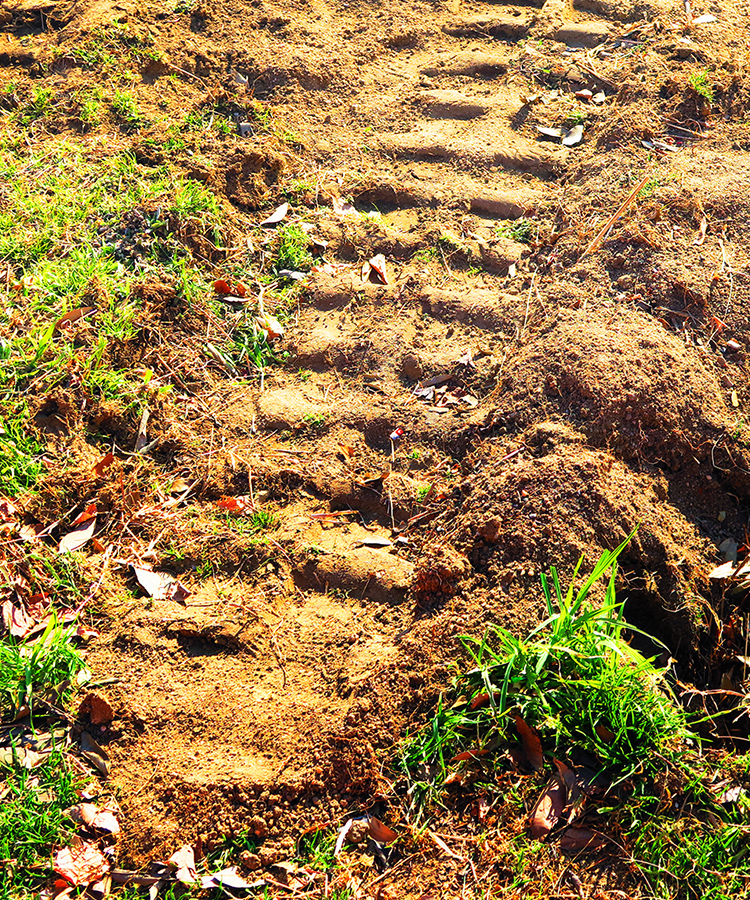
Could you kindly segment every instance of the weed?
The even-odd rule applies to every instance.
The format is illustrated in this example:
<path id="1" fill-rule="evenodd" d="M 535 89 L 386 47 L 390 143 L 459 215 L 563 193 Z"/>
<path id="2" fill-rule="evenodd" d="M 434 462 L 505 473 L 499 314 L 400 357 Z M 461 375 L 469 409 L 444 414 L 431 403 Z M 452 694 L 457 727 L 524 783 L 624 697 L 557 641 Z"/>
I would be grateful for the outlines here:
<path id="1" fill-rule="evenodd" d="M 406 748 L 407 765 L 434 764 L 445 775 L 447 752 L 471 742 L 470 734 L 482 749 L 504 738 L 511 714 L 515 712 L 553 743 L 556 758 L 573 746 L 581 747 L 622 778 L 648 766 L 687 736 L 684 717 L 666 686 L 664 670 L 658 669 L 625 641 L 621 603 L 616 600 L 614 583 L 617 558 L 627 541 L 611 552 L 605 552 L 576 594 L 572 583 L 564 596 L 555 569 L 541 580 L 549 617 L 523 641 L 500 627 L 482 639 L 462 639 L 476 667 L 458 679 L 455 691 L 466 700 L 448 708 L 441 704 L 430 726 Z M 609 571 L 610 575 L 602 607 L 588 604 L 588 594 L 594 584 Z M 472 701 L 480 695 L 488 697 L 486 706 Z"/>
<path id="2" fill-rule="evenodd" d="M 714 100 L 714 93 L 709 78 L 709 73 L 705 68 L 691 73 L 689 77 L 689 85 L 696 94 L 705 99 L 708 104 L 713 104 Z"/>
<path id="3" fill-rule="evenodd" d="M 298 374 L 299 379 L 304 382 L 308 382 L 312 375 L 311 370 L 299 369 Z"/>
<path id="4" fill-rule="evenodd" d="M 1 767 L 3 799 L 0 809 L 0 860 L 6 861 L 6 867 L 0 879 L 6 883 L 0 887 L 15 887 L 20 892 L 21 888 L 28 888 L 30 879 L 46 874 L 52 849 L 73 832 L 63 810 L 78 802 L 77 782 L 61 750 L 53 749 L 47 759 L 34 769 Z M 13 867 L 7 866 L 7 860 L 14 860 Z"/>
<path id="5" fill-rule="evenodd" d="M 313 260 L 308 248 L 310 243 L 308 236 L 300 226 L 294 223 L 289 223 L 278 230 L 278 243 L 276 265 L 276 271 L 286 270 L 299 271 L 308 271 L 312 266 Z"/>
<path id="6" fill-rule="evenodd" d="M 304 415 L 302 421 L 304 426 L 311 431 L 320 431 L 326 426 L 326 414 L 321 412 L 322 413 L 308 413 Z"/>
<path id="7" fill-rule="evenodd" d="M 316 187 L 315 183 L 304 179 L 292 179 L 283 189 L 281 194 L 291 201 L 296 201 L 308 194 L 316 195 Z"/>
<path id="8" fill-rule="evenodd" d="M 412 257 L 412 261 L 425 262 L 437 261 L 439 258 L 439 254 L 436 248 L 424 248 L 415 252 Z"/>
<path id="9" fill-rule="evenodd" d="M 35 86 L 32 90 L 30 99 L 19 108 L 16 118 L 21 126 L 27 126 L 34 121 L 45 117 L 51 109 L 52 103 L 52 89 L 40 86 Z"/>
<path id="10" fill-rule="evenodd" d="M 111 102 L 111 107 L 114 114 L 122 123 L 136 130 L 146 124 L 146 120 L 139 108 L 135 97 L 130 93 L 126 91 L 116 91 Z"/>
<path id="11" fill-rule="evenodd" d="M 69 683 L 85 665 L 83 658 L 70 641 L 75 627 L 66 629 L 59 625 L 53 616 L 43 635 L 31 644 L 13 643 L 7 640 L 0 642 L 0 710 L 14 712 L 24 706 L 32 706 L 34 698 L 54 687 Z M 69 685 L 63 692 L 63 696 L 70 693 Z"/>
<path id="12" fill-rule="evenodd" d="M 423 502 L 429 493 L 431 489 L 432 485 L 427 484 L 423 484 L 416 487 L 416 497 L 418 502 Z"/>
<path id="13" fill-rule="evenodd" d="M 297 849 L 297 860 L 300 864 L 309 866 L 315 871 L 330 871 L 336 863 L 334 852 L 336 841 L 336 831 L 328 832 L 322 829 L 304 835 L 299 841 Z"/>
<path id="14" fill-rule="evenodd" d="M 14 497 L 33 486 L 44 469 L 40 459 L 41 449 L 33 438 L 24 431 L 25 410 L 20 406 L 13 421 L 3 424 L 0 419 L 0 495 Z"/>
<path id="15" fill-rule="evenodd" d="M 528 219 L 522 218 L 515 221 L 496 226 L 495 233 L 500 237 L 505 237 L 520 243 L 530 244 L 536 241 L 538 237 L 538 225 Z"/>
<path id="16" fill-rule="evenodd" d="M 421 460 L 421 453 L 419 449 L 415 448 L 407 453 L 407 457 L 412 460 L 417 461 Z"/>

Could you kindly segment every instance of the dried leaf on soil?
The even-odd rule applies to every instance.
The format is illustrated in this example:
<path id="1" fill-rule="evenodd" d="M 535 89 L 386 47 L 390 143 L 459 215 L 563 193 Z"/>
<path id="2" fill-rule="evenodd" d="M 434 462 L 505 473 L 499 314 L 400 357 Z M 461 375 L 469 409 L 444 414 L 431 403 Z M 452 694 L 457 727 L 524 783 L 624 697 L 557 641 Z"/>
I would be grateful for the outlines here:
<path id="1" fill-rule="evenodd" d="M 78 716 L 88 715 L 91 723 L 96 725 L 109 723 L 114 719 L 114 712 L 112 707 L 106 699 L 99 694 L 90 691 L 84 698 L 79 706 Z"/>
<path id="2" fill-rule="evenodd" d="M 201 883 L 204 890 L 222 886 L 231 890 L 244 890 L 253 886 L 239 875 L 237 867 L 231 867 L 216 873 L 202 877 Z"/>
<path id="3" fill-rule="evenodd" d="M 96 517 L 91 518 L 82 522 L 61 538 L 58 548 L 59 552 L 73 552 L 82 548 L 93 536 L 96 526 Z"/>
<path id="4" fill-rule="evenodd" d="M 97 770 L 106 777 L 109 773 L 109 756 L 106 750 L 98 744 L 88 732 L 82 732 L 80 740 L 80 747 L 81 755 L 94 765 Z"/>
<path id="5" fill-rule="evenodd" d="M 276 318 L 266 313 L 256 317 L 256 323 L 265 335 L 266 340 L 270 343 L 284 336 L 284 328 Z"/>
<path id="6" fill-rule="evenodd" d="M 140 585 L 148 595 L 157 600 L 164 600 L 170 598 L 176 582 L 173 576 L 165 572 L 157 572 L 151 569 L 140 566 L 132 565 L 133 570 Z"/>
<path id="7" fill-rule="evenodd" d="M 570 147 L 577 145 L 583 140 L 584 130 L 583 126 L 579 124 L 574 126 L 566 133 L 562 139 L 562 145 Z"/>
<path id="8" fill-rule="evenodd" d="M 241 496 L 222 498 L 216 502 L 218 507 L 227 511 L 238 514 L 252 513 L 254 509 L 254 505 L 252 499 L 249 495 L 239 495 Z"/>
<path id="9" fill-rule="evenodd" d="M 115 458 L 114 453 L 109 452 L 92 468 L 97 477 L 101 477 L 106 469 L 114 462 Z"/>
<path id="10" fill-rule="evenodd" d="M 567 828 L 561 838 L 560 847 L 561 851 L 570 852 L 600 849 L 606 842 L 604 837 L 586 828 L 579 827 Z"/>
<path id="11" fill-rule="evenodd" d="M 531 835 L 536 838 L 541 838 L 549 834 L 559 820 L 565 807 L 566 797 L 565 785 L 559 775 L 555 774 L 551 778 L 537 801 L 530 817 Z"/>
<path id="12" fill-rule="evenodd" d="M 61 849 L 55 854 L 54 863 L 54 870 L 75 886 L 88 884 L 99 879 L 109 869 L 109 865 L 105 857 L 94 845 L 80 841 L 70 847 Z"/>
<path id="13" fill-rule="evenodd" d="M 184 884 L 194 884 L 198 882 L 198 878 L 195 865 L 195 856 L 193 847 L 189 845 L 184 845 L 169 858 L 168 864 L 176 869 L 175 877 Z"/>
<path id="14" fill-rule="evenodd" d="M 544 765 L 544 758 L 542 750 L 541 740 L 538 735 L 524 720 L 520 715 L 515 715 L 515 721 L 516 727 L 522 742 L 525 753 L 530 765 L 537 771 L 541 770 Z"/>
<path id="15" fill-rule="evenodd" d="M 62 326 L 73 324 L 85 316 L 96 310 L 96 306 L 89 306 L 85 307 L 81 307 L 70 311 L 61 316 L 54 324 L 54 332 L 58 331 Z"/>
<path id="16" fill-rule="evenodd" d="M 119 834 L 120 827 L 117 819 L 111 810 L 100 807 L 92 803 L 81 803 L 69 808 L 65 811 L 73 820 L 93 829 L 115 835 Z"/>
<path id="17" fill-rule="evenodd" d="M 377 254 L 362 265 L 361 278 L 363 282 L 369 281 L 385 285 L 389 284 L 385 256 L 382 254 Z"/>
<path id="18" fill-rule="evenodd" d="M 13 604 L 10 599 L 6 599 L 2 605 L 2 615 L 3 625 L 10 635 L 16 637 L 23 637 L 27 635 L 36 622 L 21 608 Z"/>
<path id="19" fill-rule="evenodd" d="M 261 223 L 262 226 L 273 226 L 281 222 L 287 215 L 289 208 L 289 204 L 285 202 L 275 209 L 276 210 Z"/>
<path id="20" fill-rule="evenodd" d="M 386 844 L 391 843 L 397 839 L 397 833 L 387 826 L 374 816 L 370 816 L 369 825 L 369 831 L 370 837 L 377 842 Z"/>

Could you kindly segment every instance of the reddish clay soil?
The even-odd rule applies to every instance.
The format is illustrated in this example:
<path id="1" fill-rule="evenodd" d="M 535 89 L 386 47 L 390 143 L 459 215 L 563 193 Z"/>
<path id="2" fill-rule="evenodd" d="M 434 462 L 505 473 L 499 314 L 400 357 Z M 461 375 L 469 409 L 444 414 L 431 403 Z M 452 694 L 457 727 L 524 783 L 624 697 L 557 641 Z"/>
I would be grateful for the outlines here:
<path id="1" fill-rule="evenodd" d="M 125 816 L 120 863 L 137 867 L 201 836 L 206 845 L 248 828 L 259 837 L 263 864 L 290 857 L 300 834 L 316 825 L 338 827 L 351 810 L 374 809 L 395 828 L 406 827 L 392 765 L 399 740 L 425 722 L 463 655 L 459 635 L 481 635 L 491 623 L 522 633 L 544 615 L 538 575 L 555 564 L 565 580 L 582 553 L 589 563 L 640 525 L 624 555 L 618 583 L 629 621 L 667 643 L 682 680 L 710 687 L 733 677 L 730 658 L 717 651 L 720 602 L 707 577 L 723 540 L 744 541 L 750 478 L 746 349 L 750 341 L 747 99 L 750 95 L 746 9 L 730 0 L 712 0 L 692 13 L 714 13 L 718 22 L 686 28 L 683 0 L 549 0 L 545 3 L 300 0 L 200 0 L 183 10 L 160 2 L 15 0 L 1 13 L 0 80 L 47 84 L 72 97 L 92 76 L 76 62 L 75 48 L 114 20 L 149 34 L 162 56 L 139 71 L 131 87 L 145 111 L 188 111 L 213 102 L 240 111 L 261 100 L 289 133 L 210 136 L 197 161 L 185 153 L 175 164 L 218 194 L 236 247 L 284 199 L 283 186 L 303 181 L 289 214 L 327 241 L 328 268 L 310 275 L 282 344 L 289 355 L 251 384 L 235 381 L 200 350 L 213 325 L 208 300 L 188 306 L 168 285 L 143 284 L 140 337 L 120 349 L 122 365 L 146 367 L 187 390 L 154 403 L 150 428 L 159 441 L 149 459 L 116 461 L 92 486 L 90 471 L 102 452 L 87 440 L 80 411 L 63 396 L 38 398 L 39 426 L 65 463 L 34 500 L 40 519 L 94 494 L 110 513 L 107 539 L 120 542 L 107 568 L 92 552 L 91 568 L 102 575 L 101 636 L 89 653 L 95 680 L 118 679 L 102 689 L 117 716 L 100 734 L 112 758 L 111 781 Z M 466 868 L 431 845 L 424 856 L 393 871 L 378 897 L 458 896 Z M 183 600 L 150 600 L 116 559 L 134 552 L 179 578 L 191 593 Z M 217 514 L 217 500 L 251 495 L 280 522 L 262 541 Z M 517 823 L 489 818 L 489 839 L 475 859 L 485 887 L 513 882 L 496 859 Z M 81 136 L 63 114 L 34 140 L 76 139 L 97 153 L 112 136 L 102 127 Z M 134 511 L 151 501 L 147 486 L 177 477 L 192 490 L 180 505 Z M 159 163 L 160 126 L 115 138 L 144 160 Z M 584 140 L 571 148 L 541 138 L 537 126 L 573 125 L 584 118 Z M 100 423 L 131 447 L 139 423 L 99 409 Z M 586 251 L 607 220 L 645 177 L 645 187 L 598 247 Z M 218 251 L 194 239 L 210 275 L 220 277 L 234 250 Z M 361 262 L 385 254 L 389 284 L 362 281 Z M 701 96 L 690 77 L 706 69 L 714 101 Z M 530 244 L 511 227 L 520 218 L 532 223 Z M 438 375 L 435 395 L 413 391 Z M 396 542 L 368 547 L 374 536 Z"/>

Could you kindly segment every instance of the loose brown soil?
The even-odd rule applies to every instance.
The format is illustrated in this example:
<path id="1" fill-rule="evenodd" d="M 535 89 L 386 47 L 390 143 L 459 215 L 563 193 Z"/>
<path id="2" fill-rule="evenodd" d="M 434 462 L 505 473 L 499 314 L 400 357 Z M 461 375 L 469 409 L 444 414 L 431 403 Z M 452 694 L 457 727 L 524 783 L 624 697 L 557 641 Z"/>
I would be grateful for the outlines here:
<path id="1" fill-rule="evenodd" d="M 391 765 L 398 741 L 425 721 L 461 654 L 459 635 L 481 635 L 492 622 L 521 633 L 544 615 L 538 575 L 555 564 L 565 579 L 582 553 L 589 563 L 640 525 L 622 560 L 619 582 L 629 621 L 667 643 L 682 680 L 712 687 L 734 676 L 716 647 L 719 600 L 707 577 L 724 539 L 744 540 L 750 472 L 745 408 L 750 401 L 748 373 L 748 46 L 744 5 L 719 0 L 693 13 L 713 12 L 719 22 L 687 29 L 682 1 L 524 3 L 302 0 L 202 0 L 182 8 L 158 2 L 14 2 L 0 13 L 0 84 L 45 85 L 71 97 L 92 79 L 75 50 L 114 20 L 151 37 L 162 58 L 144 65 L 130 87 L 150 119 L 216 102 L 240 111 L 261 100 L 288 132 L 206 137 L 199 160 L 177 157 L 185 174 L 219 193 L 235 245 L 278 204 L 292 178 L 305 183 L 293 202 L 293 215 L 315 225 L 336 268 L 311 275 L 282 345 L 289 354 L 258 383 L 236 382 L 202 350 L 214 324 L 208 302 L 189 305 L 170 286 L 143 280 L 139 337 L 119 348 L 119 365 L 150 368 L 178 390 L 153 402 L 150 428 L 159 441 L 149 456 L 119 460 L 92 483 L 90 471 L 102 452 L 87 435 L 93 427 L 131 448 L 139 425 L 113 407 L 85 409 L 64 392 L 35 399 L 36 424 L 48 442 L 52 473 L 26 511 L 44 522 L 94 495 L 109 515 L 99 540 L 118 542 L 107 566 L 92 552 L 91 571 L 102 578 L 101 637 L 90 649 L 90 665 L 117 717 L 100 735 L 112 758 L 111 781 L 125 816 L 120 863 L 139 866 L 201 836 L 207 846 L 247 827 L 259 838 L 263 864 L 290 857 L 299 834 L 316 825 L 340 825 L 348 811 L 376 808 L 395 828 L 405 827 Z M 394 869 L 379 897 L 459 896 L 465 868 L 429 844 L 423 857 Z M 177 576 L 191 593 L 182 602 L 145 599 L 121 559 L 134 552 Z M 217 499 L 252 494 L 280 523 L 260 540 L 217 507 Z M 80 141 L 95 154 L 115 138 L 102 126 L 81 135 L 72 110 L 33 132 L 34 142 Z M 495 821 L 477 863 L 485 888 L 513 883 L 496 856 L 521 822 Z M 479 402 L 440 406 L 413 393 L 414 385 L 438 375 Z M 585 140 L 571 149 L 540 140 L 536 126 L 559 125 L 584 112 Z M 233 256 L 198 234 L 184 237 L 212 275 L 220 277 Z M 115 139 L 157 164 L 163 131 L 156 125 Z M 651 181 L 598 249 L 584 252 L 608 218 L 647 173 Z M 173 508 L 155 505 L 153 490 L 178 476 L 193 487 L 188 499 Z M 362 283 L 359 265 L 377 252 L 386 254 L 390 284 Z M 512 240 L 511 223 L 524 216 L 534 226 L 531 244 Z M 707 69 L 714 103 L 691 88 L 690 75 Z M 373 536 L 394 538 L 394 528 L 404 540 L 387 548 L 362 545 Z M 601 105 L 575 98 L 582 89 L 606 95 Z M 608 888 L 636 889 L 622 872 Z M 351 200 L 359 213 L 336 212 L 341 197 Z M 580 870 L 591 891 L 608 886 Z"/>

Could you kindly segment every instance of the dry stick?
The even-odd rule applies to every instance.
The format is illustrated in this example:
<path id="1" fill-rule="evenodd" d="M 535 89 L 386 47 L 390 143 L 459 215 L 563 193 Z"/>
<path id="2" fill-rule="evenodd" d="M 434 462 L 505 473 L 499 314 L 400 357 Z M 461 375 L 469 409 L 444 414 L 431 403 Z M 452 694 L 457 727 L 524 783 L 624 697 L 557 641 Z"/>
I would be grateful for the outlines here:
<path id="1" fill-rule="evenodd" d="M 587 254 L 597 251 L 608 235 L 610 230 L 631 205 L 650 177 L 650 173 L 645 175 L 631 193 L 610 218 L 585 250 L 579 259 L 583 259 Z"/>

